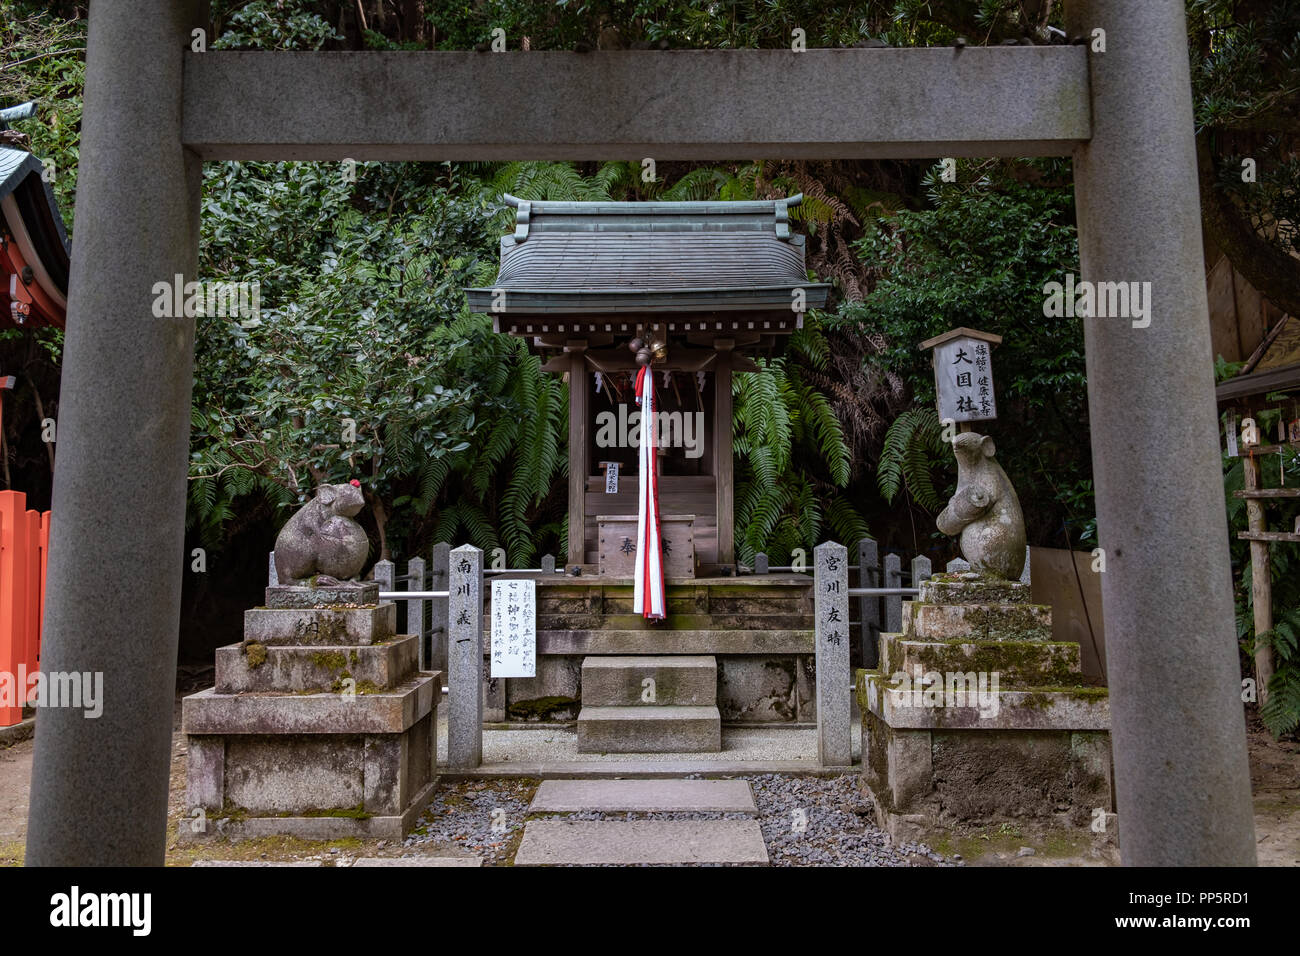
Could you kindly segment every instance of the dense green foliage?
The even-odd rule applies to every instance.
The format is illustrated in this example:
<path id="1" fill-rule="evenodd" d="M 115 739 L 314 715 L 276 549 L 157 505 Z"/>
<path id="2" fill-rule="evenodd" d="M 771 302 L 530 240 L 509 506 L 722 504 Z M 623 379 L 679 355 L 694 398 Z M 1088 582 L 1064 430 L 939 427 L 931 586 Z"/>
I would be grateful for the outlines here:
<path id="1" fill-rule="evenodd" d="M 877 264 L 884 274 L 869 297 L 842 307 L 832 326 L 872 329 L 888 343 L 866 361 L 906 383 L 915 409 L 895 417 L 882 445 L 876 473 L 881 490 L 890 501 L 902 487 L 927 511 L 936 511 L 947 497 L 943 483 L 951 473 L 951 454 L 939 439 L 930 356 L 917 348 L 919 342 L 960 325 L 1004 336 L 993 355 L 999 418 L 994 430 L 1000 458 L 1027 506 L 1031 541 L 1064 546 L 1063 523 L 1074 543 L 1093 539 L 1082 322 L 1043 316 L 1044 284 L 1078 271 L 1072 195 L 1064 162 L 1017 163 L 959 163 L 956 183 L 929 182 L 930 208 L 904 211 L 881 221 L 856 245 L 860 256 Z"/>

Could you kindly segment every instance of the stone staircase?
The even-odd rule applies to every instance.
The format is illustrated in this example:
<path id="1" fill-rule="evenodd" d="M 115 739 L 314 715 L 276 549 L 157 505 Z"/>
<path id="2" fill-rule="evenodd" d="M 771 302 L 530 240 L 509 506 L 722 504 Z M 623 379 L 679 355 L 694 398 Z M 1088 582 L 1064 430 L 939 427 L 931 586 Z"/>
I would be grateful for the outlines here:
<path id="1" fill-rule="evenodd" d="M 717 704 L 717 659 L 709 656 L 642 656 L 589 656 L 582 664 L 582 709 L 578 718 L 578 751 L 582 753 L 688 753 L 721 751 L 721 716 Z"/>

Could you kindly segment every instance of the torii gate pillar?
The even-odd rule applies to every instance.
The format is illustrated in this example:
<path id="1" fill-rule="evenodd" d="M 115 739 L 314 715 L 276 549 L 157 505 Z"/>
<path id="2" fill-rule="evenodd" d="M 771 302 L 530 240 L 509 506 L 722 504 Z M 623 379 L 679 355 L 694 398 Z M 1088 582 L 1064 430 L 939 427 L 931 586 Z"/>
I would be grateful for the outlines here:
<path id="1" fill-rule="evenodd" d="M 152 312 L 153 284 L 197 272 L 201 162 L 181 145 L 182 56 L 194 27 L 207 25 L 206 4 L 192 0 L 136 0 L 91 5 L 80 164 L 58 427 L 58 448 L 41 667 L 44 672 L 102 672 L 103 715 L 88 719 L 79 708 L 41 708 L 37 722 L 26 859 L 29 865 L 163 865 L 182 574 L 194 331 L 193 318 L 157 318 Z"/>
<path id="2" fill-rule="evenodd" d="M 1073 154 L 1082 278 L 1094 282 L 1150 282 L 1150 322 L 1144 328 L 1125 318 L 1085 319 L 1086 360 L 1099 538 L 1107 559 L 1102 581 L 1121 854 L 1127 865 L 1254 865 L 1254 826 L 1232 596 L 1197 187 L 1197 171 L 1185 17 L 1182 0 L 1072 0 L 1067 9 L 1070 35 L 1090 37 L 1094 28 L 1104 28 L 1106 51 L 1089 55 L 1094 135 Z"/>

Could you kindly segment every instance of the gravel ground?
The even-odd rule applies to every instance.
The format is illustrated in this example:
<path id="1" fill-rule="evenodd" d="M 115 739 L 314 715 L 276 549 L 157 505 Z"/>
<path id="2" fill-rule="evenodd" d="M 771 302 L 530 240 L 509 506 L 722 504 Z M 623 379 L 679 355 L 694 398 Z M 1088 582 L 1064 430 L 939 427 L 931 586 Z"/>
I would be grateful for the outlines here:
<path id="1" fill-rule="evenodd" d="M 893 845 L 873 821 L 871 803 L 857 791 L 855 775 L 848 774 L 834 777 L 763 775 L 745 777 L 753 787 L 759 822 L 773 866 L 865 866 L 960 865 L 919 844 Z M 455 847 L 483 858 L 485 865 L 509 864 L 521 838 L 529 803 L 537 786 L 537 781 L 493 780 L 441 784 L 430 806 L 418 824 L 421 831 L 408 837 L 404 845 L 415 853 Z M 578 813 L 537 815 L 535 819 L 602 820 L 651 819 L 663 820 L 750 819 L 749 814 L 676 812 L 668 813 L 607 813 L 587 811 Z"/>
<path id="2" fill-rule="evenodd" d="M 511 861 L 520 840 L 527 810 L 538 784 L 536 780 L 517 780 L 504 779 L 488 781 L 439 782 L 430 804 L 417 823 L 416 830 L 403 841 L 404 846 L 419 852 L 427 852 L 432 849 L 459 849 L 481 857 L 486 865 L 499 865 Z"/>

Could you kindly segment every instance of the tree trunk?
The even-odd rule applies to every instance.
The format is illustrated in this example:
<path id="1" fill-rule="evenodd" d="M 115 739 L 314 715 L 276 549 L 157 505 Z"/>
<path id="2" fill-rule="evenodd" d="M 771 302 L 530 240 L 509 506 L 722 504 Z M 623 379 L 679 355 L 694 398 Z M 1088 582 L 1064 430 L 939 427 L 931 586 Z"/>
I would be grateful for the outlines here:
<path id="1" fill-rule="evenodd" d="M 390 515 L 381 499 L 374 495 L 367 495 L 371 501 L 371 507 L 376 523 L 380 545 L 380 552 L 378 560 L 391 560 L 386 533 L 386 525 Z"/>

